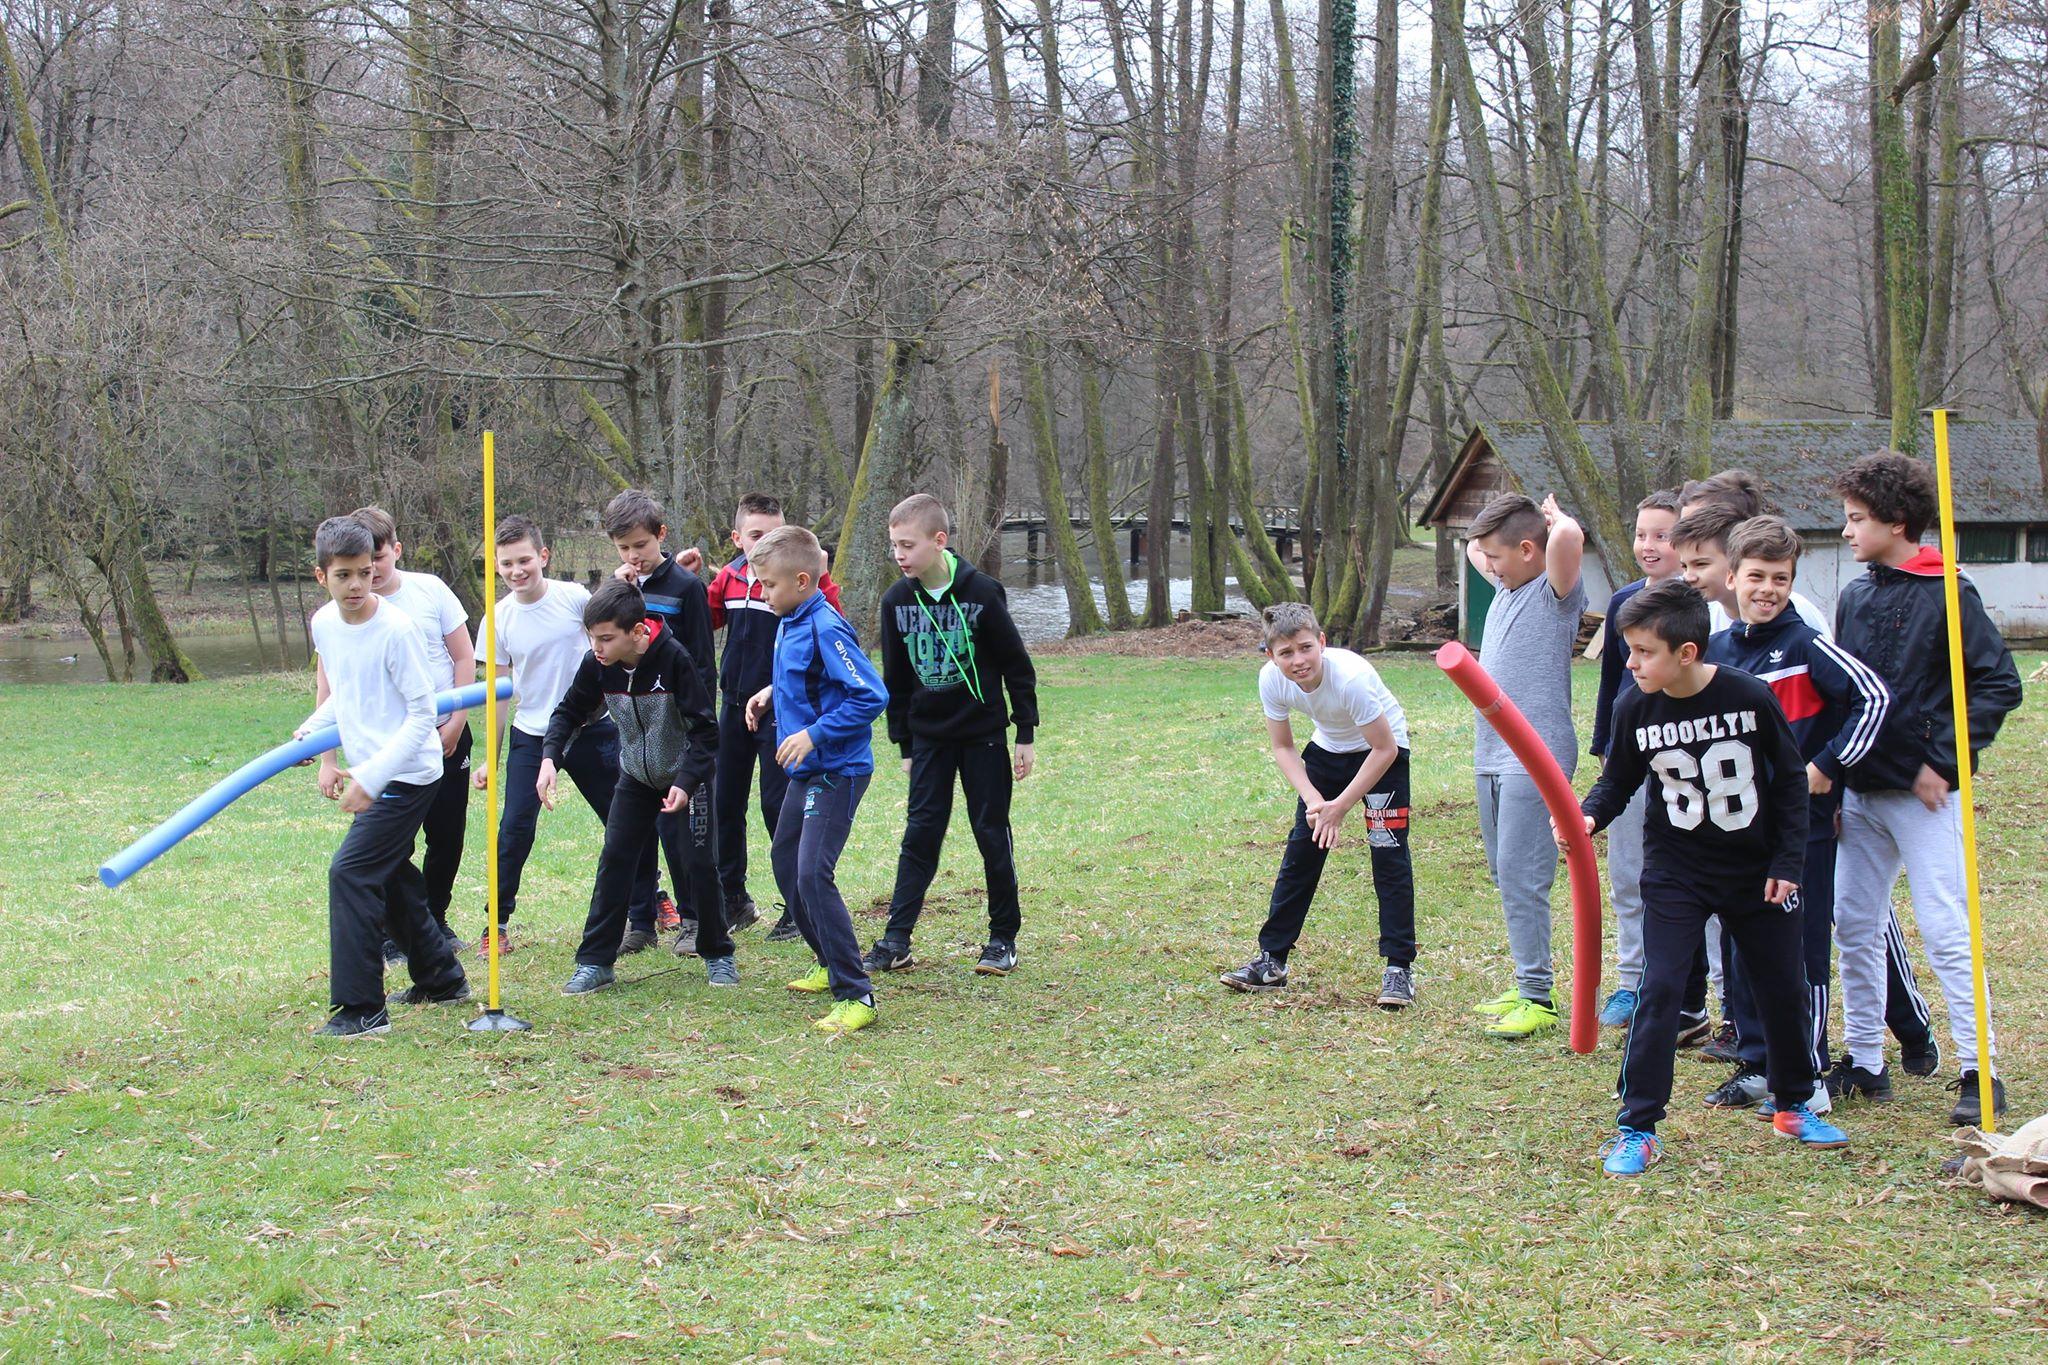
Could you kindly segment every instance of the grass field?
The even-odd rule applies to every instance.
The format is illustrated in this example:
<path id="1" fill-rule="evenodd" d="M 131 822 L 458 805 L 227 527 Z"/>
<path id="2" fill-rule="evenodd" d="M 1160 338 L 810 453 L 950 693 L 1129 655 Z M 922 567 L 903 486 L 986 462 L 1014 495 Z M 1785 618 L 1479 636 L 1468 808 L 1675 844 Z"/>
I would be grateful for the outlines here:
<path id="1" fill-rule="evenodd" d="M 704 1359 L 1500 1358 L 2038 1358 L 2048 1351 L 2048 1226 L 1940 1180 L 1949 1094 L 1903 1077 L 1899 1104 L 1846 1110 L 1847 1154 L 1789 1151 L 1762 1123 L 1698 1106 L 1722 1071 L 1682 1060 L 1664 1162 L 1635 1183 L 1603 1180 L 1593 1153 L 1614 1119 L 1612 1042 L 1596 1059 L 1486 1040 L 1466 1009 L 1509 979 L 1472 813 L 1469 709 L 1423 660 L 1385 663 L 1414 733 L 1421 1006 L 1399 1017 L 1372 1009 L 1374 913 L 1361 845 L 1335 859 L 1284 996 L 1236 998 L 1213 981 L 1251 946 L 1291 807 L 1259 743 L 1251 664 L 1097 658 L 1048 662 L 1039 771 L 1020 791 L 1015 825 L 1027 905 L 1022 970 L 1000 982 L 969 973 L 984 927 L 972 843 L 956 828 L 919 947 L 921 967 L 884 983 L 882 1027 L 835 1043 L 807 1029 L 817 1006 L 784 993 L 802 950 L 742 936 L 743 988 L 712 993 L 695 964 L 583 1000 L 561 998 L 596 850 L 595 822 L 573 802 L 545 820 L 507 965 L 507 1004 L 537 1024 L 526 1037 L 467 1036 L 457 1010 L 407 1011 L 383 1042 L 319 1047 L 306 1034 L 325 1011 L 324 867 L 341 827 L 304 772 L 275 780 L 116 893 L 92 877 L 101 858 L 290 728 L 306 710 L 303 679 L 255 679 L 179 689 L 6 688 L 0 702 L 0 1358 Z M 2048 1107 L 2048 885 L 2048 723 L 2033 696 L 1994 750 L 1979 787 L 1992 966 L 2015 1124 Z M 872 938 L 901 827 L 902 777 L 885 765 L 840 872 Z M 481 928 L 482 798 L 456 910 L 466 935 Z M 624 980 L 672 965 L 666 953 L 625 960 Z M 1560 883 L 1558 960 L 1570 963 Z"/>

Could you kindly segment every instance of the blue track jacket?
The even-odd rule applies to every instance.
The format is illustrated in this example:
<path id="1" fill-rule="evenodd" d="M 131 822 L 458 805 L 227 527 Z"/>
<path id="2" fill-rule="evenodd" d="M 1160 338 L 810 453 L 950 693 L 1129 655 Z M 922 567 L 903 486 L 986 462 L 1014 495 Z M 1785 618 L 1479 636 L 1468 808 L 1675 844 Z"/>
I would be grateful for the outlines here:
<path id="1" fill-rule="evenodd" d="M 808 730 L 814 749 L 790 774 L 798 779 L 825 773 L 860 775 L 873 773 L 872 726 L 888 703 L 880 673 L 862 650 L 854 630 L 819 591 L 779 623 L 774 647 L 773 702 L 779 739 L 786 740 L 800 730 Z"/>

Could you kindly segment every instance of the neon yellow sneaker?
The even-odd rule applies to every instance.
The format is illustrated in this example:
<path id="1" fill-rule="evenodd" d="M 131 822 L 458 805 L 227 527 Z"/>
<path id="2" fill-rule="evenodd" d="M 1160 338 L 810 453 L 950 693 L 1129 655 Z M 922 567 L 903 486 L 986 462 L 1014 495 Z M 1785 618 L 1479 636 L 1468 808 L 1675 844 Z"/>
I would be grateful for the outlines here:
<path id="1" fill-rule="evenodd" d="M 807 974 L 800 978 L 786 983 L 785 988 L 789 991 L 814 994 L 823 993 L 830 989 L 829 974 L 823 964 L 814 966 Z"/>
<path id="2" fill-rule="evenodd" d="M 876 1022 L 878 1015 L 874 1008 L 856 1000 L 843 1000 L 837 1002 L 828 1014 L 814 1023 L 813 1027 L 819 1031 L 837 1034 L 850 1033 L 868 1027 Z"/>
<path id="3" fill-rule="evenodd" d="M 1511 987 L 1498 996 L 1472 1006 L 1473 1012 L 1484 1015 L 1504 1016 L 1510 1013 L 1521 1003 L 1523 998 L 1517 987 Z"/>
<path id="4" fill-rule="evenodd" d="M 1523 999 L 1513 1008 L 1486 1027 L 1485 1032 L 1491 1036 L 1512 1039 L 1523 1039 L 1553 1030 L 1558 1026 L 1559 1016 L 1554 1007 Z"/>

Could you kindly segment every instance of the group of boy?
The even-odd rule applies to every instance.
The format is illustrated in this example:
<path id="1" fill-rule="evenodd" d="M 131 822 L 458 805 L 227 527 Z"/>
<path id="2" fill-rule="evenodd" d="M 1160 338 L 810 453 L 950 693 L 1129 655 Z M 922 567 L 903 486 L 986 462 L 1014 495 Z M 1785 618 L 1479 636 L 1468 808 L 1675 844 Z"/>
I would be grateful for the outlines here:
<path id="1" fill-rule="evenodd" d="M 553 809 L 563 771 L 605 827 L 593 892 L 565 994 L 584 995 L 614 985 L 618 957 L 649 947 L 671 926 L 677 955 L 702 957 L 710 986 L 739 984 L 732 934 L 759 918 L 746 884 L 746 807 L 755 769 L 783 915 L 768 939 L 804 939 L 815 964 L 788 989 L 834 997 L 819 1030 L 852 1033 L 877 1021 L 871 973 L 912 967 L 911 938 L 936 871 L 957 774 L 987 873 L 991 932 L 974 971 L 998 977 L 1015 970 L 1021 914 L 1008 819 L 1012 784 L 1031 772 L 1037 713 L 1034 672 L 999 585 L 948 550 L 949 518 L 936 498 L 914 495 L 891 511 L 891 550 L 904 576 L 882 598 L 882 669 L 875 668 L 843 615 L 816 536 L 784 522 L 776 499 L 752 493 L 741 500 L 731 536 L 736 555 L 704 586 L 701 553 L 669 554 L 664 510 L 649 494 L 629 489 L 605 506 L 602 524 L 621 558 L 620 572 L 593 591 L 546 575 L 551 553 L 531 519 L 509 516 L 494 529 L 493 566 L 509 590 L 493 615 L 498 674 L 513 681 L 509 745 L 490 737 L 507 793 L 499 830 L 499 951 L 513 950 L 508 930 L 542 808 Z M 470 737 L 463 711 L 436 717 L 436 696 L 472 674 L 485 643 L 441 579 L 395 568 L 401 549 L 389 515 L 371 507 L 324 522 L 315 536 L 316 575 L 331 599 L 313 618 L 320 706 L 299 733 L 337 723 L 348 770 L 323 760 L 318 786 L 355 818 L 330 867 L 331 1014 L 318 1033 L 350 1039 L 389 1032 L 389 1006 L 450 1003 L 471 996 L 447 913 L 459 864 L 467 789 L 487 783 L 485 766 L 468 777 Z M 872 772 L 871 725 L 884 711 L 910 780 L 909 811 L 887 929 L 863 954 L 834 871 Z M 657 887 L 657 849 L 690 916 Z M 413 985 L 386 996 L 382 970 L 403 964 Z M 426 831 L 425 872 L 412 865 L 414 840 Z M 722 665 L 712 639 L 721 626 L 727 634 Z"/>
<path id="2" fill-rule="evenodd" d="M 1932 1076 L 1941 1060 L 1892 902 L 1901 869 L 1907 873 L 1916 923 L 1945 1000 L 1958 1069 L 1951 1125 L 1981 1123 L 1977 1026 L 1965 906 L 1957 782 L 1959 760 L 1975 763 L 2021 695 L 2014 660 L 1966 577 L 1959 584 L 1971 753 L 1956 754 L 1941 555 L 1920 543 L 1935 515 L 1935 485 L 1926 465 L 1893 452 L 1857 459 L 1836 480 L 1850 553 L 1867 570 L 1842 588 L 1833 625 L 1794 587 L 1802 540 L 1788 523 L 1766 512 L 1757 480 L 1735 470 L 1642 500 L 1634 540 L 1644 579 L 1618 590 L 1610 606 L 1593 745 L 1604 771 L 1582 806 L 1587 833 L 1606 828 L 1621 984 L 1602 1007 L 1602 1024 L 1626 1030 L 1617 1131 L 1602 1148 L 1604 1170 L 1629 1177 L 1656 1160 L 1679 1047 L 1703 1042 L 1702 1056 L 1733 1063 L 1733 1073 L 1703 1099 L 1713 1109 L 1749 1109 L 1807 1147 L 1846 1147 L 1848 1136 L 1826 1116 L 1840 1100 L 1889 1101 L 1895 1096 L 1882 1042 L 1889 1024 L 1909 1075 Z M 1846 1053 L 1833 1057 L 1828 1039 L 1834 947 L 1839 940 Z M 1722 995 L 1725 1024 L 1709 1041 L 1709 974 Z M 2005 1108 L 2004 1082 L 1992 1077 L 1994 1113 Z"/>

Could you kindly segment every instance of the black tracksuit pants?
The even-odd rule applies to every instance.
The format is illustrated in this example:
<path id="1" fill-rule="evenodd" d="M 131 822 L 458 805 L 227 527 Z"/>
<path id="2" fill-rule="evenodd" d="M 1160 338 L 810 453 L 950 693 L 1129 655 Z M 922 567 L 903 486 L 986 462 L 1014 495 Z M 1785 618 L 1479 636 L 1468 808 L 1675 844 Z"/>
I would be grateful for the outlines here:
<path id="1" fill-rule="evenodd" d="M 1404 748 L 1361 803 L 1379 917 L 1379 953 L 1391 966 L 1410 966 L 1416 957 L 1413 874 L 1409 848 L 1410 798 L 1410 755 Z M 1306 804 L 1298 800 L 1294 825 L 1289 834 L 1259 942 L 1261 949 L 1284 963 L 1299 936 L 1329 854 L 1316 843 L 1308 823 Z M 1332 753 L 1311 742 L 1301 752 L 1310 783 L 1327 799 L 1338 797 L 1357 775 L 1369 752 Z"/>
<path id="2" fill-rule="evenodd" d="M 421 865 L 429 911 L 444 933 L 449 933 L 448 915 L 463 853 L 470 786 L 470 760 L 473 742 L 471 729 L 465 724 L 453 752 L 444 755 L 442 776 L 423 825 L 425 849 Z"/>
<path id="3" fill-rule="evenodd" d="M 515 729 L 509 734 L 501 791 L 503 803 L 498 834 L 500 924 L 506 924 L 514 912 L 525 865 L 534 843 L 540 807 L 536 784 L 543 757 L 541 738 Z M 618 777 L 618 734 L 609 719 L 586 726 L 567 747 L 560 768 L 601 822 L 605 821 Z M 639 927 L 653 928 L 656 865 L 651 844 L 633 888 L 628 920 Z"/>
<path id="4" fill-rule="evenodd" d="M 1808 841 L 1799 895 L 1805 923 L 1805 960 L 1812 1011 L 1812 1045 L 1817 1075 L 1826 1072 L 1831 1060 L 1828 1032 L 1831 1004 L 1836 840 L 1830 823 L 1825 837 Z M 1887 1027 L 1903 1043 L 1923 1048 L 1932 1036 L 1930 1020 L 1901 941 L 1887 951 L 1888 984 L 1885 1011 Z M 1762 1073 L 1766 1060 L 1761 1019 L 1738 952 L 1724 945 L 1724 975 L 1730 1018 L 1736 1026 L 1738 1047 L 1743 1067 Z"/>
<path id="5" fill-rule="evenodd" d="M 579 965 L 612 966 L 616 961 L 636 883 L 650 848 L 658 839 L 675 883 L 689 888 L 697 910 L 699 955 L 705 959 L 732 956 L 734 947 L 724 919 L 722 898 L 718 894 L 709 780 L 691 790 L 689 807 L 668 820 L 656 821 L 667 788 L 657 791 L 622 771 L 607 811 L 604 843 L 583 938 L 574 958 Z"/>
<path id="6" fill-rule="evenodd" d="M 719 743 L 713 799 L 717 830 L 717 862 L 723 894 L 731 902 L 748 893 L 747 800 L 757 769 L 759 776 L 759 809 L 771 846 L 789 783 L 788 773 L 774 760 L 778 733 L 771 723 L 749 731 L 744 716 L 746 698 L 727 698 L 719 716 Z"/>
<path id="7" fill-rule="evenodd" d="M 384 965 L 381 944 L 387 935 L 404 950 L 412 982 L 440 994 L 464 979 L 464 972 L 429 912 L 423 875 L 411 862 L 417 836 L 437 797 L 438 782 L 418 785 L 392 782 L 367 810 L 355 815 L 329 866 L 330 1000 L 332 1007 L 370 1015 L 385 1008 Z"/>
<path id="8" fill-rule="evenodd" d="M 1767 1055 L 1765 1072 L 1773 1099 L 1781 1109 L 1806 1102 L 1813 1090 L 1805 968 L 1803 918 L 1798 906 L 1778 907 L 1762 900 L 1764 875 L 1761 871 L 1713 884 L 1680 881 L 1646 872 L 1643 880 L 1645 966 L 1637 1005 L 1630 1024 L 1619 1088 L 1622 1100 L 1621 1126 L 1652 1132 L 1668 1110 L 1681 1002 L 1701 948 L 1705 920 L 1717 913 L 1744 955 L 1760 1008 Z"/>
<path id="9" fill-rule="evenodd" d="M 1009 817 L 1014 778 L 1006 736 L 999 735 L 989 739 L 959 742 L 913 739 L 907 815 L 884 942 L 907 951 L 937 867 L 950 819 L 956 775 L 964 793 L 970 829 L 981 853 L 986 881 L 990 939 L 1014 943 L 1021 926 L 1021 908 Z"/>

